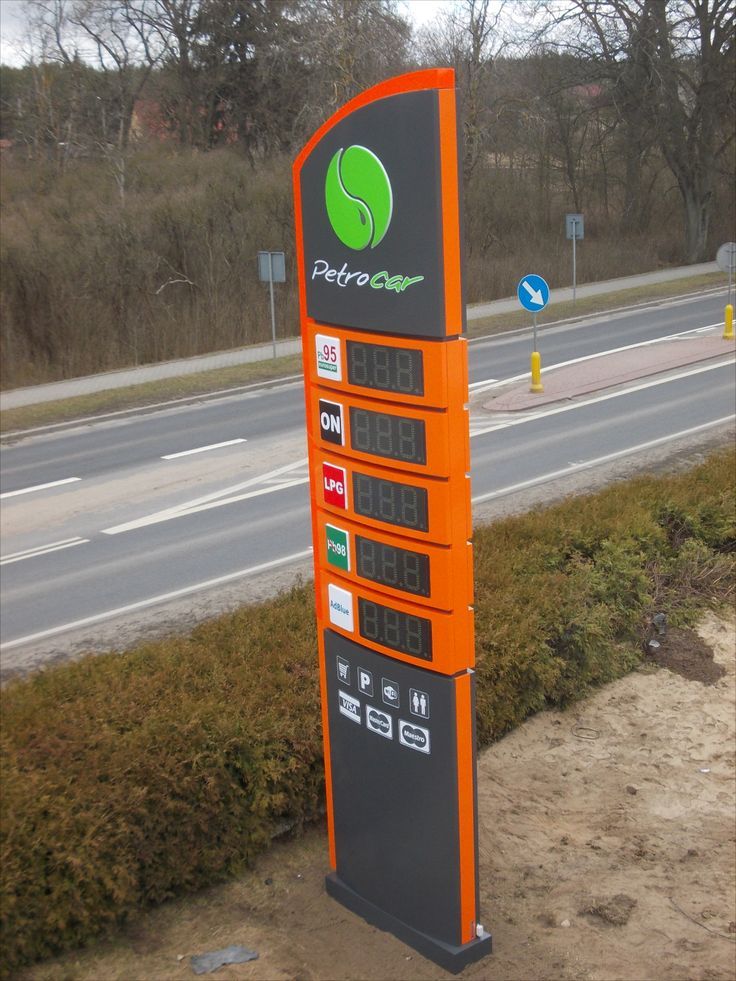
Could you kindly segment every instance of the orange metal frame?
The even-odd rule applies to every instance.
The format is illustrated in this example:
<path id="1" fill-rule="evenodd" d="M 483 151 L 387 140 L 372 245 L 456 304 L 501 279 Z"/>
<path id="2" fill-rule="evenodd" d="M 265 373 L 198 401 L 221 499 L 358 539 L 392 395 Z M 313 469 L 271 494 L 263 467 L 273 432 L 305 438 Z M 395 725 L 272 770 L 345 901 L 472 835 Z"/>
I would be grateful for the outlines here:
<path id="1" fill-rule="evenodd" d="M 475 940 L 476 920 L 475 796 L 472 735 L 474 730 L 471 669 L 474 663 L 474 628 L 472 607 L 472 562 L 469 473 L 470 459 L 467 401 L 467 345 L 459 336 L 464 326 L 458 186 L 459 165 L 454 71 L 450 69 L 431 69 L 393 78 L 368 90 L 342 107 L 316 132 L 297 157 L 293 169 L 297 260 L 305 376 L 315 562 L 315 581 L 325 759 L 328 831 L 331 868 L 336 866 L 324 637 L 327 628 L 400 661 L 455 677 L 456 709 L 462 944 Z M 307 317 L 300 176 L 303 163 L 331 128 L 358 109 L 382 98 L 427 89 L 437 90 L 439 109 L 442 233 L 446 342 L 388 335 L 320 324 Z M 423 351 L 424 395 L 402 395 L 351 385 L 347 382 L 347 339 Z M 425 420 L 427 462 L 423 466 L 359 452 L 351 447 L 349 406 Z M 359 579 L 355 573 L 355 533 L 397 546 L 424 552 L 430 556 L 431 595 L 425 599 Z M 352 476 L 354 472 L 424 488 L 428 495 L 429 528 L 426 533 L 354 514 Z M 429 620 L 432 633 L 432 661 L 427 661 L 365 639 L 359 633 L 359 597 Z M 316 374 L 315 335 L 335 337 L 341 346 L 342 379 L 337 383 Z M 319 398 L 342 404 L 345 445 L 339 446 L 320 439 Z M 351 572 L 336 569 L 327 561 L 325 526 L 328 522 L 350 533 Z M 330 621 L 328 595 L 330 582 L 353 594 L 353 631 Z M 323 479 L 324 463 L 343 469 L 345 476 L 345 506 L 327 501 Z"/>

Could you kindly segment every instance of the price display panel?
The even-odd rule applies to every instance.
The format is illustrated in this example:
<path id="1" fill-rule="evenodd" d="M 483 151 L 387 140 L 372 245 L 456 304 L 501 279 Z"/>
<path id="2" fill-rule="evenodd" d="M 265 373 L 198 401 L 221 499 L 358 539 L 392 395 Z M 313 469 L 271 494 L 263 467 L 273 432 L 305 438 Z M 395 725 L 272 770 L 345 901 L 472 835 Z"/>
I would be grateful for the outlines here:
<path id="1" fill-rule="evenodd" d="M 316 528 L 319 563 L 325 571 L 379 590 L 392 596 L 447 611 L 472 602 L 472 545 L 466 541 L 464 549 L 417 542 L 381 532 L 319 510 L 316 516 Z"/>
<path id="2" fill-rule="evenodd" d="M 469 486 L 469 478 L 463 472 L 457 480 L 439 480 L 424 478 L 417 474 L 405 475 L 363 462 L 351 461 L 313 447 L 310 440 L 310 475 L 317 505 L 336 516 L 351 518 L 373 529 L 443 545 L 469 540 L 472 532 Z"/>
<path id="3" fill-rule="evenodd" d="M 352 331 L 307 321 L 305 366 L 313 384 L 334 388 L 344 392 L 401 402 L 403 404 L 442 408 L 454 403 L 463 403 L 467 397 L 467 348 L 464 338 L 455 339 L 452 343 L 433 342 L 420 339 L 373 335 L 364 331 Z"/>
<path id="4" fill-rule="evenodd" d="M 318 579 L 317 590 L 326 625 L 359 643 L 368 644 L 372 649 L 402 661 L 447 674 L 467 669 L 469 658 L 473 663 L 473 622 L 472 609 L 466 604 L 449 613 L 377 591 L 356 582 L 348 582 L 330 574 L 322 566 Z"/>
<path id="5" fill-rule="evenodd" d="M 444 477 L 469 471 L 469 439 L 467 410 L 464 405 L 452 406 L 445 411 L 425 410 L 334 393 L 327 389 L 310 386 L 308 410 L 308 430 L 316 446 L 324 450 L 409 472 Z"/>

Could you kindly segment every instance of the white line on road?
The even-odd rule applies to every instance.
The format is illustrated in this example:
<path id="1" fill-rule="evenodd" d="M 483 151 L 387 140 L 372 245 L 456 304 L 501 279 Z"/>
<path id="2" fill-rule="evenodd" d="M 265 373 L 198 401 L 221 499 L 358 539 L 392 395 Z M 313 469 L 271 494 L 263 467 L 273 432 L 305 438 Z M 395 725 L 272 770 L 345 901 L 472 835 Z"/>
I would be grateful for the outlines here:
<path id="1" fill-rule="evenodd" d="M 246 442 L 246 438 L 237 438 L 192 449 L 161 456 L 162 460 L 171 460 L 220 448 Z"/>
<path id="2" fill-rule="evenodd" d="M 54 627 L 1 644 L 0 650 L 4 651 L 53 636 L 73 629 L 87 626 L 124 614 L 139 610 L 241 578 L 261 572 L 308 557 L 312 551 L 311 547 L 300 552 L 185 587 L 117 608 Z"/>
<path id="3" fill-rule="evenodd" d="M 496 498 L 587 469 L 657 446 L 676 439 L 692 435 L 710 428 L 733 421 L 734 416 L 727 416 L 691 428 L 674 433 L 609 454 L 590 460 L 572 464 L 567 467 L 512 485 L 490 492 L 472 498 L 472 503 L 476 504 Z"/>
<path id="4" fill-rule="evenodd" d="M 91 540 L 77 537 L 72 539 L 63 540 L 23 551 L 4 556 L 0 560 L 0 566 L 24 560 L 25 559 L 48 554 L 88 542 Z"/>
<path id="5" fill-rule="evenodd" d="M 0 494 L 0 499 L 5 499 L 30 493 L 63 485 L 82 480 L 78 477 L 71 477 L 55 481 L 32 486 L 27 488 L 21 489 Z"/>
<path id="6" fill-rule="evenodd" d="M 523 424 L 604 401 L 628 395 L 649 388 L 679 380 L 683 378 L 731 365 L 732 359 L 727 360 L 711 363 L 655 379 L 584 400 L 570 402 L 555 408 L 546 408 L 542 407 L 526 414 L 510 418 L 505 413 L 503 420 L 483 428 L 471 431 L 471 438 L 513 426 Z"/>
<path id="7" fill-rule="evenodd" d="M 308 477 L 284 484 L 269 487 L 249 495 L 234 496 L 239 492 L 256 484 L 263 483 L 282 474 L 299 469 L 307 465 L 307 457 L 249 479 L 241 483 L 206 495 L 133 521 L 102 530 L 103 534 L 112 535 L 142 527 L 172 518 L 206 509 L 204 506 L 216 501 L 212 506 L 244 499 L 248 496 L 257 496 L 308 481 Z"/>
<path id="8" fill-rule="evenodd" d="M 687 335 L 711 331 L 724 325 L 720 323 L 706 326 L 627 345 L 549 365 L 543 370 L 547 372 L 564 367 L 646 346 L 651 346 L 660 342 L 674 340 Z M 484 379 L 470 384 L 469 389 L 472 394 L 477 394 L 488 389 L 521 381 L 529 378 L 529 370 L 523 373 L 499 380 L 495 379 Z"/>
<path id="9" fill-rule="evenodd" d="M 190 515 L 283 490 L 309 482 L 309 476 L 278 484 L 268 486 L 255 490 L 194 506 L 184 506 L 178 509 L 172 509 L 170 513 L 162 514 L 161 513 L 148 516 L 102 530 L 102 534 L 114 535 Z"/>

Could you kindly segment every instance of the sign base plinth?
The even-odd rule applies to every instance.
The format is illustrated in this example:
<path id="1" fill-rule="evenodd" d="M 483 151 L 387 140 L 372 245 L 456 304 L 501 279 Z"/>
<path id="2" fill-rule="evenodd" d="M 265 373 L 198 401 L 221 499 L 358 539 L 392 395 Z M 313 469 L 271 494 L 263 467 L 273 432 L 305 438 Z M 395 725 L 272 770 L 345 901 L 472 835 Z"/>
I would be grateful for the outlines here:
<path id="1" fill-rule="evenodd" d="M 325 880 L 326 890 L 329 895 L 348 909 L 360 916 L 370 924 L 390 933 L 428 959 L 453 974 L 458 974 L 468 965 L 492 953 L 492 936 L 487 933 L 462 946 L 455 946 L 429 936 L 412 927 L 363 898 L 343 883 L 335 873 L 331 873 Z"/>

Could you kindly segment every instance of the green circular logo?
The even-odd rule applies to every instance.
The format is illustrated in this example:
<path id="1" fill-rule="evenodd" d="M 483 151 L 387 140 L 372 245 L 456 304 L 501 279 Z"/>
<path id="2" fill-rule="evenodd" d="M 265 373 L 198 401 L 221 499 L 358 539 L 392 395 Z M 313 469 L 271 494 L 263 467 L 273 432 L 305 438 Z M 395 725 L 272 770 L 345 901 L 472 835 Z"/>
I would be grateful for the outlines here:
<path id="1" fill-rule="evenodd" d="M 327 171 L 325 183 L 325 201 L 328 216 L 333 230 L 342 243 L 354 250 L 362 250 L 369 246 L 374 249 L 383 239 L 387 231 L 392 217 L 393 201 L 391 184 L 382 162 L 371 150 L 359 145 L 352 145 L 345 149 L 341 148 L 332 157 Z"/>

